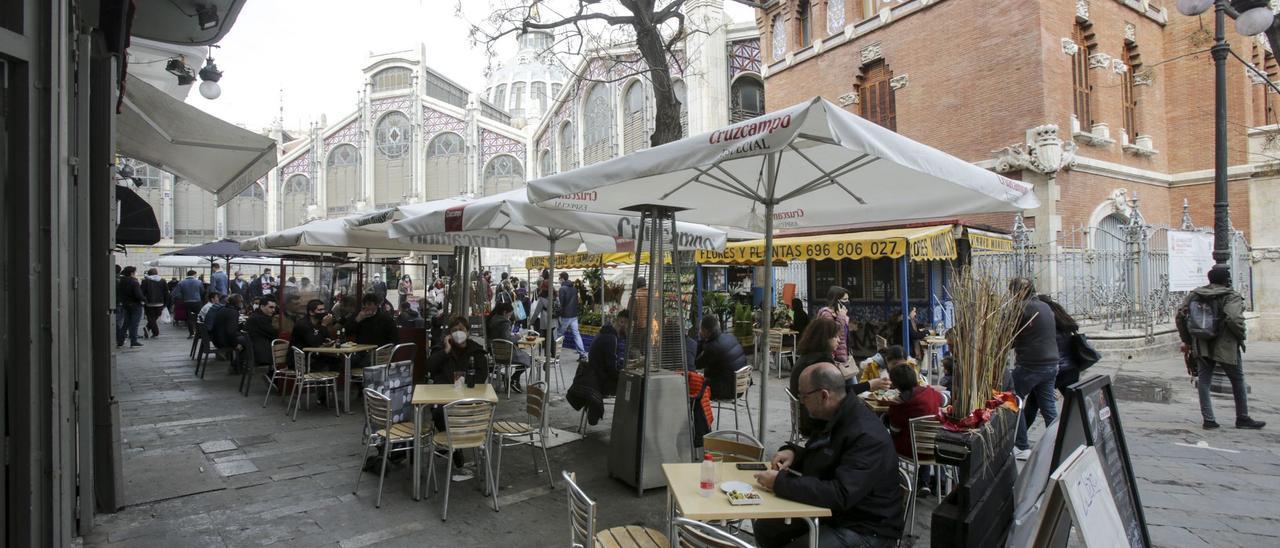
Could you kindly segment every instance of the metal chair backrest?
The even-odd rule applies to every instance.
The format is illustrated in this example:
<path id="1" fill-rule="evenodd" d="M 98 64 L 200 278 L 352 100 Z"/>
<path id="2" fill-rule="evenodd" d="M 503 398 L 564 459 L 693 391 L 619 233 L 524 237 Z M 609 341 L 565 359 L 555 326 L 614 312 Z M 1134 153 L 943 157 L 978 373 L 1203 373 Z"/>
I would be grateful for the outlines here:
<path id="1" fill-rule="evenodd" d="M 735 394 L 737 397 L 741 397 L 747 393 L 752 381 L 751 372 L 752 374 L 752 367 L 748 365 L 735 371 Z"/>
<path id="2" fill-rule="evenodd" d="M 290 342 L 283 339 L 274 339 L 271 343 L 271 357 L 273 369 L 287 369 L 287 364 L 290 346 Z"/>
<path id="3" fill-rule="evenodd" d="M 910 520 L 908 511 L 913 500 L 913 494 L 911 489 L 912 485 L 912 476 L 910 471 L 904 466 L 899 466 L 899 483 L 902 494 L 902 506 L 903 516 Z M 904 523 L 904 533 L 906 529 L 906 525 Z"/>
<path id="4" fill-rule="evenodd" d="M 469 398 L 446 404 L 443 409 L 447 440 L 452 449 L 483 447 L 488 443 L 492 427 L 495 405 L 491 402 L 475 398 Z"/>
<path id="5" fill-rule="evenodd" d="M 540 432 L 545 435 L 549 426 L 547 418 L 547 412 L 548 400 L 546 396 L 547 383 L 544 380 L 527 385 L 526 390 L 526 412 L 532 417 L 537 420 L 538 427 Z"/>
<path id="6" fill-rule="evenodd" d="M 731 535 L 725 531 L 709 524 L 684 518 L 678 517 L 673 520 L 676 530 L 676 541 L 675 546 L 679 548 L 751 548 L 753 546 Z"/>
<path id="7" fill-rule="evenodd" d="M 292 349 L 294 358 L 293 366 L 295 375 L 296 375 L 300 378 L 308 372 L 308 355 L 295 345 Z"/>
<path id="8" fill-rule="evenodd" d="M 364 388 L 364 404 L 365 408 L 367 432 L 376 432 L 381 429 L 389 436 L 392 423 L 391 402 L 387 396 L 372 388 Z"/>
<path id="9" fill-rule="evenodd" d="M 391 362 L 394 345 L 390 344 L 385 344 L 374 350 L 374 366 L 389 364 Z"/>
<path id="10" fill-rule="evenodd" d="M 726 462 L 762 462 L 764 458 L 764 445 L 753 436 L 745 432 L 734 430 L 717 430 L 704 435 L 703 440 L 704 450 L 722 458 Z"/>
<path id="11" fill-rule="evenodd" d="M 937 445 L 936 436 L 941 427 L 940 421 L 935 417 L 924 416 L 909 419 L 909 427 L 913 456 L 916 461 L 931 461 L 935 458 Z"/>
<path id="12" fill-rule="evenodd" d="M 562 471 L 562 475 L 565 480 L 569 511 L 571 534 L 570 541 L 571 545 L 587 548 L 593 548 L 596 523 L 596 503 L 587 496 L 576 483 L 574 474 L 567 471 Z"/>
<path id="13" fill-rule="evenodd" d="M 768 338 L 769 351 L 775 353 L 779 352 L 783 350 L 783 335 L 780 331 L 774 330 L 770 330 Z"/>
<path id="14" fill-rule="evenodd" d="M 510 365 L 514 352 L 514 343 L 508 340 L 495 338 L 490 341 L 492 356 L 495 362 L 500 365 Z"/>
<path id="15" fill-rule="evenodd" d="M 788 398 L 791 422 L 791 441 L 795 441 L 798 436 L 798 430 L 801 419 L 800 410 L 801 405 L 797 397 L 790 391 L 789 387 L 783 389 Z"/>
<path id="16" fill-rule="evenodd" d="M 391 352 L 390 362 L 412 361 L 416 358 L 417 345 L 414 343 L 402 343 L 394 346 Z"/>

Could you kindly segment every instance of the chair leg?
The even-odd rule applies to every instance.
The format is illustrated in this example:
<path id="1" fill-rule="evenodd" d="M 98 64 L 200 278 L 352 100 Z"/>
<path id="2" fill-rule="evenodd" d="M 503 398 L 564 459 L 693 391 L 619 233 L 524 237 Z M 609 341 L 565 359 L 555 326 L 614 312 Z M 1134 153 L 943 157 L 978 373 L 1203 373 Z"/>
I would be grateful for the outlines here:
<path id="1" fill-rule="evenodd" d="M 442 521 L 447 521 L 447 515 L 450 486 L 452 482 L 453 459 L 452 456 L 455 449 L 450 449 L 447 453 L 447 465 L 445 477 L 444 499 L 442 509 Z"/>
<path id="2" fill-rule="evenodd" d="M 493 505 L 494 512 L 500 511 L 499 506 L 497 492 L 497 485 L 496 474 L 491 473 L 488 451 L 487 447 L 480 447 L 476 453 L 483 456 L 482 460 L 486 473 L 486 480 L 489 484 Z"/>
<path id="3" fill-rule="evenodd" d="M 364 452 L 362 456 L 360 469 L 358 471 L 358 476 L 357 481 L 353 490 L 353 495 L 358 495 L 358 490 L 361 479 L 364 472 L 363 468 L 364 464 L 367 460 L 368 453 L 371 447 L 370 443 L 367 440 L 365 443 L 365 448 Z"/>
<path id="4" fill-rule="evenodd" d="M 275 377 L 274 372 L 268 381 L 267 388 L 262 407 L 265 408 L 269 399 L 270 395 L 275 383 Z"/>
<path id="5" fill-rule="evenodd" d="M 496 479 L 501 477 L 500 476 L 502 455 L 504 446 L 502 437 L 495 436 L 495 474 L 494 472 L 495 479 L 495 485 L 499 483 Z"/>
<path id="6" fill-rule="evenodd" d="M 339 402 L 338 398 L 337 383 L 335 382 L 331 384 L 332 400 L 335 412 L 335 416 L 340 417 L 341 415 L 341 408 L 342 406 Z"/>
<path id="7" fill-rule="evenodd" d="M 297 391 L 298 393 L 298 397 L 294 405 L 293 422 L 296 422 L 296 419 L 298 411 L 301 406 L 302 400 L 307 395 L 308 388 L 305 382 L 303 382 Z"/>
<path id="8" fill-rule="evenodd" d="M 743 399 L 748 418 L 750 428 L 752 432 L 755 432 L 752 414 L 751 410 L 750 401 L 749 390 L 748 393 L 744 395 Z"/>
<path id="9" fill-rule="evenodd" d="M 385 478 L 386 467 L 391 449 L 390 439 L 388 437 L 383 444 L 383 451 L 377 499 L 375 505 L 376 508 L 380 508 L 381 499 L 383 491 L 383 487 Z"/>

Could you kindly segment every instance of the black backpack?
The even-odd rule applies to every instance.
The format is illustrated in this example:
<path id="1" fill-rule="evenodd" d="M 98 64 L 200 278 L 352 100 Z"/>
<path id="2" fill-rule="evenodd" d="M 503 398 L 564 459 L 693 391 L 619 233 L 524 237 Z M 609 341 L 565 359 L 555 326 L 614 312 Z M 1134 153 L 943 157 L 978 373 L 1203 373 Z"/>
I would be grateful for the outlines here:
<path id="1" fill-rule="evenodd" d="M 1185 315 L 1187 331 L 1194 338 L 1202 340 L 1211 340 L 1217 337 L 1220 329 L 1221 321 L 1221 302 L 1219 298 L 1195 296 L 1188 303 Z"/>

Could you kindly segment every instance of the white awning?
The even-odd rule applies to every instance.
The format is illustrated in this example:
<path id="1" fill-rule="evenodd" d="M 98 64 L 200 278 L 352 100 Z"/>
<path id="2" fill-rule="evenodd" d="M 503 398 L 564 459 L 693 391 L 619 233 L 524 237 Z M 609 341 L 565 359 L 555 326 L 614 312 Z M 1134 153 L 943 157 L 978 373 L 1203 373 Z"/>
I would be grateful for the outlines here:
<path id="1" fill-rule="evenodd" d="M 215 194 L 219 205 L 228 202 L 251 184 L 268 173 L 277 163 L 276 144 L 274 140 L 231 124 L 176 99 L 130 74 L 126 82 L 123 110 L 117 121 L 117 147 L 119 154 L 136 159 L 172 173 Z"/>
<path id="2" fill-rule="evenodd" d="M 413 252 L 421 254 L 451 254 L 454 250 L 451 246 L 426 245 L 392 239 L 383 231 L 351 229 L 347 223 L 358 216 L 354 215 L 347 217 L 318 220 L 247 240 L 241 243 L 241 249 L 253 251 L 265 250 L 322 253 L 346 252 L 351 253 L 397 253 L 403 255 Z"/>

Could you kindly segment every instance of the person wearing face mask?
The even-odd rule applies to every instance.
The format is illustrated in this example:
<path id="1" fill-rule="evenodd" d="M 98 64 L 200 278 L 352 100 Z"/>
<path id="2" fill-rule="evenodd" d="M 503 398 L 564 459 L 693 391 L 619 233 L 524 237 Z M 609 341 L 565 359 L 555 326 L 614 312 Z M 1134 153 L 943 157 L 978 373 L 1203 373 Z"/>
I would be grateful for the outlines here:
<path id="1" fill-rule="evenodd" d="M 294 323 L 291 336 L 292 345 L 300 348 L 319 347 L 331 343 L 333 337 L 331 329 L 334 321 L 333 315 L 328 314 L 326 305 L 320 299 L 313 299 L 306 304 L 306 314 Z M 313 363 L 322 362 L 327 366 L 332 365 L 335 360 L 332 356 L 315 355 L 311 358 Z"/>
<path id="2" fill-rule="evenodd" d="M 245 280 L 242 272 L 236 271 L 230 285 L 230 292 L 234 294 L 239 294 L 245 298 L 249 298 L 249 283 Z"/>
<path id="3" fill-rule="evenodd" d="M 249 315 L 244 324 L 244 330 L 248 337 L 249 342 L 252 346 L 255 365 L 268 365 L 272 364 L 271 342 L 278 337 L 279 331 L 273 323 L 272 318 L 276 311 L 276 302 L 268 298 L 260 298 L 257 303 L 257 309 Z M 238 295 L 233 289 L 233 295 Z"/>
<path id="4" fill-rule="evenodd" d="M 453 384 L 459 380 L 471 385 L 485 384 L 489 375 L 487 355 L 482 344 L 469 338 L 468 333 L 469 325 L 466 317 L 456 316 L 447 323 L 448 333 L 441 347 L 437 348 L 426 361 L 427 382 L 431 384 Z M 455 473 L 451 481 L 463 481 L 474 476 L 474 470 L 465 463 L 461 452 L 453 452 Z M 444 431 L 445 425 L 442 411 L 438 408 L 432 410 L 433 421 L 437 431 Z"/>

